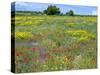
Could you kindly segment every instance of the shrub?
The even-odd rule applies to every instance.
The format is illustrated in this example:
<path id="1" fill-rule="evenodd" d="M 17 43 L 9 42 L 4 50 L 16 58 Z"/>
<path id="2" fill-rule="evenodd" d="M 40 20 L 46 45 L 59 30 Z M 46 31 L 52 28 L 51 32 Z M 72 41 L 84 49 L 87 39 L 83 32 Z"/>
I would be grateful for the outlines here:
<path id="1" fill-rule="evenodd" d="M 74 23 L 69 23 L 64 25 L 67 26 L 71 28 L 75 27 L 76 24 Z"/>
<path id="2" fill-rule="evenodd" d="M 70 36 L 77 38 L 77 41 L 80 42 L 87 42 L 87 41 L 95 39 L 95 35 L 92 34 L 84 30 L 66 30 L 65 33 L 66 33 Z"/>
<path id="3" fill-rule="evenodd" d="M 74 16 L 74 14 L 73 10 L 70 10 L 70 11 L 65 14 L 69 16 Z"/>
<path id="4" fill-rule="evenodd" d="M 21 32 L 17 31 L 16 33 L 15 31 L 15 38 L 19 40 L 28 40 L 32 38 L 33 36 L 31 32 Z"/>

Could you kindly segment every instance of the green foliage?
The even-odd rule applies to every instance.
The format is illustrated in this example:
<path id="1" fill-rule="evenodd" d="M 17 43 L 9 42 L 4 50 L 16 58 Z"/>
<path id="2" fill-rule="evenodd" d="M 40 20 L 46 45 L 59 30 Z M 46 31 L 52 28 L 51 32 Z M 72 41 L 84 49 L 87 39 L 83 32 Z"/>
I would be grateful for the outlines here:
<path id="1" fill-rule="evenodd" d="M 45 10 L 44 11 L 45 14 L 50 15 L 56 15 L 60 14 L 60 9 L 55 6 L 49 5 L 51 6 L 47 6 L 49 7 Z"/>
<path id="2" fill-rule="evenodd" d="M 48 48 L 48 49 L 52 49 L 56 47 L 56 42 L 52 41 L 54 40 L 49 39 L 45 39 L 41 41 L 41 45 Z"/>
<path id="3" fill-rule="evenodd" d="M 74 28 L 76 24 L 74 23 L 65 23 L 65 26 L 70 28 Z"/>
<path id="4" fill-rule="evenodd" d="M 69 16 L 74 16 L 74 13 L 71 9 L 70 11 L 65 14 Z"/>

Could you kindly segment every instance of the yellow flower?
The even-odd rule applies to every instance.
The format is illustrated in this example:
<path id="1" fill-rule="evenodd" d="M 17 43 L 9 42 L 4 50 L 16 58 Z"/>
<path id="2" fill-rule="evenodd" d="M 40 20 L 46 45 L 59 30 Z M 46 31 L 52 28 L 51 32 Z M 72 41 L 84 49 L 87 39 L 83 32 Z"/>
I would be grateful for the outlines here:
<path id="1" fill-rule="evenodd" d="M 21 32 L 17 31 L 16 33 L 15 31 L 15 38 L 18 39 L 31 39 L 33 36 L 31 32 Z"/>

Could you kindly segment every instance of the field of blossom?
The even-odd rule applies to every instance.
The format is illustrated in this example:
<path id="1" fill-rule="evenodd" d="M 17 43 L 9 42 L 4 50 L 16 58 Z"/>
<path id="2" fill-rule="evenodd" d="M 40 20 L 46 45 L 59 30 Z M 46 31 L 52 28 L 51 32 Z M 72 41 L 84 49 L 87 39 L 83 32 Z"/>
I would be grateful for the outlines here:
<path id="1" fill-rule="evenodd" d="M 26 15 L 15 15 L 15 18 L 13 17 L 12 18 L 13 21 L 15 19 L 15 42 L 15 61 L 16 73 L 31 72 L 52 71 L 65 70 L 66 70 L 89 69 L 98 67 L 97 66 L 97 17 L 89 16 L 50 16 L 42 15 L 44 16 Z M 13 33 L 12 36 L 14 36 Z"/>

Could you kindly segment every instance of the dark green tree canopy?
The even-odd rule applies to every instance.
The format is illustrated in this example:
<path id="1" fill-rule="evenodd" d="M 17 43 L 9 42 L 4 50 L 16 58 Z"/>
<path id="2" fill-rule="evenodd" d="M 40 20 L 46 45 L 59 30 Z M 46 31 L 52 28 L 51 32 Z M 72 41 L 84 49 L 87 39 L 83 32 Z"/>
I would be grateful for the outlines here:
<path id="1" fill-rule="evenodd" d="M 60 9 L 58 7 L 50 5 L 51 6 L 47 6 L 49 7 L 45 10 L 44 11 L 45 14 L 50 15 L 56 15 L 60 14 Z"/>
<path id="2" fill-rule="evenodd" d="M 70 11 L 66 13 L 66 15 L 73 16 L 74 16 L 74 13 L 71 9 Z"/>

